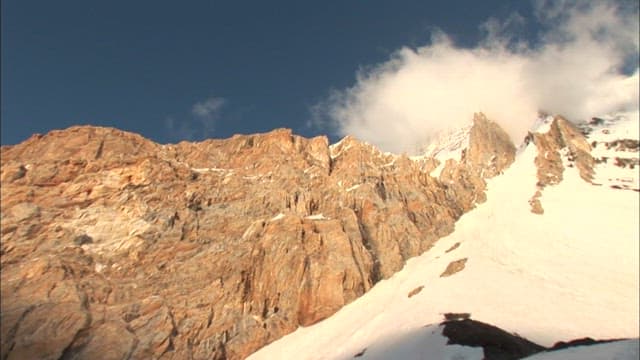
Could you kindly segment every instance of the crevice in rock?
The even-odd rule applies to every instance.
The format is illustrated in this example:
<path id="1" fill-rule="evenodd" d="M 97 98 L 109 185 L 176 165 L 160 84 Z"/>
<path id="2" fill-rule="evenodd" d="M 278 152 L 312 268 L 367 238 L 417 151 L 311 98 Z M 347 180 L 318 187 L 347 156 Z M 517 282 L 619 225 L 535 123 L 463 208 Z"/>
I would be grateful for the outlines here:
<path id="1" fill-rule="evenodd" d="M 356 255 L 353 238 L 352 239 L 348 237 L 351 255 L 352 258 L 355 264 L 359 274 L 362 283 L 363 289 L 366 292 L 371 285 L 365 276 L 365 273 L 363 269 L 363 265 Z M 344 227 L 344 223 L 342 223 L 342 230 L 345 234 L 346 232 Z"/>
<path id="2" fill-rule="evenodd" d="M 267 318 L 269 313 L 268 300 L 266 297 L 264 300 L 263 298 L 263 305 L 261 315 L 263 320 Z"/>
<path id="3" fill-rule="evenodd" d="M 88 342 L 91 336 L 90 332 L 90 328 L 88 325 L 87 327 L 79 330 L 76 334 L 72 340 L 64 350 L 61 355 L 59 359 L 62 360 L 70 360 L 75 358 L 84 348 Z"/>
<path id="4" fill-rule="evenodd" d="M 27 315 L 35 309 L 37 305 L 29 305 L 24 311 L 16 322 L 14 326 L 9 330 L 6 336 L 10 340 L 5 343 L 10 344 L 9 348 L 2 360 L 6 360 L 13 349 L 15 344 L 14 338 L 20 325 Z M 1 340 L 4 342 L 4 339 Z"/>
<path id="5" fill-rule="evenodd" d="M 328 168 L 327 176 L 332 176 L 335 166 L 335 159 L 333 158 L 329 155 Z"/>
<path id="6" fill-rule="evenodd" d="M 104 144 L 104 140 L 103 138 L 100 142 L 100 143 L 94 157 L 94 160 L 96 160 L 100 159 L 103 153 Z"/>
<path id="7" fill-rule="evenodd" d="M 378 195 L 383 201 L 387 201 L 387 193 L 384 181 L 384 179 L 382 178 L 378 180 L 375 185 L 375 190 Z"/>
<path id="8" fill-rule="evenodd" d="M 251 289 L 252 289 L 251 278 L 249 272 L 245 270 L 242 270 L 241 273 L 242 298 L 242 302 L 245 303 L 249 301 L 250 297 Z"/>
<path id="9" fill-rule="evenodd" d="M 370 235 L 363 224 L 361 217 L 360 212 L 357 212 L 358 218 L 358 226 L 361 236 L 364 248 L 366 249 L 370 256 L 372 260 L 373 264 L 370 275 L 371 285 L 375 284 L 382 279 L 381 271 L 380 266 L 380 262 L 370 240 Z"/>
<path id="10" fill-rule="evenodd" d="M 90 332 L 92 320 L 91 314 L 87 311 L 83 311 L 86 316 L 85 321 L 81 328 L 77 331 L 69 343 L 63 351 L 59 359 L 62 360 L 68 360 L 73 359 L 75 355 L 79 353 L 87 344 L 91 336 Z"/>
<path id="11" fill-rule="evenodd" d="M 208 316 L 207 321 L 206 329 L 207 328 L 209 328 L 211 326 L 214 316 L 213 303 L 210 307 Z"/>
<path id="12" fill-rule="evenodd" d="M 140 341 L 136 335 L 135 332 L 133 332 L 128 329 L 127 330 L 134 336 L 134 340 L 133 345 L 129 351 L 125 358 L 127 360 L 131 360 L 132 357 L 140 342 Z"/>
<path id="13" fill-rule="evenodd" d="M 167 340 L 169 342 L 165 349 L 163 351 L 158 357 L 160 358 L 165 354 L 168 352 L 173 351 L 175 350 L 174 343 L 173 339 L 178 335 L 178 332 L 175 320 L 172 312 L 168 307 L 167 309 L 167 314 L 171 322 L 171 324 L 172 328 Z"/>

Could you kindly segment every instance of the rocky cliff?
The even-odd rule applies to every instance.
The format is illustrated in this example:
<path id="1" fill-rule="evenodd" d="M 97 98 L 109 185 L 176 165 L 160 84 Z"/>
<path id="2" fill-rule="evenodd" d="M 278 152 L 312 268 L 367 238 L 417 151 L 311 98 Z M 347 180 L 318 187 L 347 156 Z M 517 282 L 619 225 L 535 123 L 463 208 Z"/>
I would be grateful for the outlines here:
<path id="1" fill-rule="evenodd" d="M 484 200 L 485 179 L 497 175 L 514 161 L 516 149 L 504 131 L 481 114 L 476 115 L 459 158 L 410 157 L 385 153 L 350 136 L 331 146 L 325 137 L 302 138 L 285 129 L 254 135 L 238 135 L 225 140 L 159 145 L 137 135 L 108 128 L 76 127 L 34 136 L 19 145 L 2 147 L 1 178 L 2 239 L 0 253 L 2 296 L 1 359 L 240 359 L 297 328 L 320 321 L 369 290 L 374 284 L 401 269 L 406 260 L 427 250 L 437 239 L 452 232 L 456 219 Z M 568 139 L 561 125 L 559 135 L 533 136 L 533 141 L 555 148 L 567 146 L 584 166 L 584 178 L 590 178 L 585 144 Z M 541 177 L 539 186 L 552 183 Z"/>

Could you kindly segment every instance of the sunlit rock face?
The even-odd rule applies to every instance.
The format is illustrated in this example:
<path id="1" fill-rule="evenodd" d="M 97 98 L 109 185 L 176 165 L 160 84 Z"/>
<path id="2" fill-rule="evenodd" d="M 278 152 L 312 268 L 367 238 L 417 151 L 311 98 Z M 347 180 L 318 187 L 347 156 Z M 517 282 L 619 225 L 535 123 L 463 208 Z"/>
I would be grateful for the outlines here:
<path id="1" fill-rule="evenodd" d="M 19 145 L 2 147 L 1 179 L 2 359 L 63 358 L 147 359 L 151 358 L 240 359 L 297 328 L 319 322 L 369 290 L 375 283 L 399 271 L 407 260 L 428 250 L 437 239 L 452 232 L 457 218 L 485 200 L 485 179 L 498 175 L 514 161 L 516 149 L 504 131 L 481 114 L 476 114 L 460 158 L 446 160 L 446 164 L 428 156 L 416 158 L 380 152 L 375 147 L 350 137 L 330 146 L 326 137 L 306 139 L 281 128 L 265 134 L 239 135 L 223 140 L 160 145 L 137 135 L 109 128 L 77 127 L 34 136 Z M 432 171 L 441 164 L 443 169 L 435 176 Z"/>
<path id="2" fill-rule="evenodd" d="M 535 159 L 537 170 L 537 188 L 529 202 L 531 206 L 531 211 L 536 214 L 544 214 L 544 209 L 540 199 L 545 187 L 558 184 L 563 180 L 563 173 L 567 167 L 577 167 L 580 176 L 584 181 L 593 182 L 595 160 L 590 153 L 592 149 L 584 134 L 574 125 L 560 116 L 546 118 L 542 131 L 530 133 L 527 137 L 528 141 L 533 141 L 538 153 Z"/>

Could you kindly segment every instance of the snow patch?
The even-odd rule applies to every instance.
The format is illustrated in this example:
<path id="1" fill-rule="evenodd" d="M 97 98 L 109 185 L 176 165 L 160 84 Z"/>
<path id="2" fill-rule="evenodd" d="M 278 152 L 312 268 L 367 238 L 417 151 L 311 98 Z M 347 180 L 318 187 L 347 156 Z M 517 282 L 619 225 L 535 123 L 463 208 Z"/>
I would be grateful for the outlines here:
<path id="1" fill-rule="evenodd" d="M 305 217 L 305 219 L 314 220 L 326 220 L 330 219 L 326 217 L 322 214 L 313 214 L 315 215 L 310 215 Z"/>
<path id="2" fill-rule="evenodd" d="M 435 178 L 439 178 L 441 174 L 441 173 L 444 168 L 446 164 L 446 161 L 440 161 L 437 167 L 435 168 L 430 172 L 430 176 Z"/>
<path id="3" fill-rule="evenodd" d="M 373 344 L 365 350 L 361 359 L 378 359 L 382 360 L 389 359 L 430 359 L 453 360 L 480 360 L 484 358 L 484 352 L 482 348 L 448 344 L 449 339 L 442 334 L 444 326 L 440 325 L 429 325 L 416 331 L 402 332 L 388 340 Z"/>
<path id="4" fill-rule="evenodd" d="M 279 213 L 279 214 L 270 219 L 269 221 L 275 221 L 283 219 L 286 216 L 282 213 Z"/>
<path id="5" fill-rule="evenodd" d="M 550 127 L 554 119 L 554 117 L 550 115 L 547 116 L 538 118 L 534 123 L 534 124 L 531 128 L 531 132 L 535 133 L 544 134 L 550 131 Z"/>
<path id="6" fill-rule="evenodd" d="M 346 189 L 346 192 L 349 192 L 354 190 L 360 187 L 361 185 L 362 184 L 357 184 L 355 185 L 354 185 Z"/>
<path id="7" fill-rule="evenodd" d="M 638 160 L 640 157 L 640 152 L 636 151 L 631 151 L 617 150 L 616 146 L 606 146 L 614 141 L 627 139 L 638 140 L 640 136 L 640 124 L 638 112 L 631 112 L 627 113 L 622 113 L 600 117 L 597 124 L 589 126 L 590 132 L 587 137 L 592 146 L 591 154 L 598 163 L 594 168 L 595 172 L 593 182 L 604 186 L 628 189 L 640 190 L 640 174 L 638 170 Z M 619 162 L 630 162 L 634 164 L 633 166 L 620 166 Z"/>
<path id="8" fill-rule="evenodd" d="M 228 172 L 233 170 L 220 168 L 210 167 L 212 168 L 191 168 L 191 170 L 199 173 L 214 172 Z"/>
<path id="9" fill-rule="evenodd" d="M 338 157 L 345 151 L 351 148 L 352 146 L 351 144 L 345 145 L 343 145 L 343 142 L 347 142 L 346 141 L 351 138 L 348 136 L 343 138 L 334 144 L 330 145 L 329 148 L 330 155 L 331 159 L 334 159 Z"/>

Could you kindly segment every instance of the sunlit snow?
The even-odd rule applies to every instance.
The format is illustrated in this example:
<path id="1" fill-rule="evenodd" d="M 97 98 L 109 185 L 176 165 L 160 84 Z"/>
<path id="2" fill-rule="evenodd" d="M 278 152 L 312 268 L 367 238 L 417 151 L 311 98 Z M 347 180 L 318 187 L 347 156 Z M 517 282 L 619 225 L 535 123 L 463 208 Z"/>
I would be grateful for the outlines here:
<path id="1" fill-rule="evenodd" d="M 536 189 L 535 147 L 532 143 L 518 154 L 516 162 L 500 176 L 489 181 L 486 202 L 460 219 L 453 234 L 438 241 L 433 248 L 421 256 L 409 260 L 403 269 L 389 279 L 380 282 L 365 295 L 346 306 L 329 318 L 311 327 L 302 328 L 253 354 L 250 359 L 351 359 L 366 349 L 357 359 L 410 358 L 447 358 L 436 355 L 424 355 L 426 342 L 418 345 L 427 326 L 441 323 L 444 312 L 469 312 L 474 319 L 491 324 L 548 347 L 558 341 L 587 337 L 598 339 L 638 337 L 639 309 L 639 236 L 640 200 L 635 192 L 592 185 L 581 179 L 576 168 L 566 168 L 560 185 L 546 187 L 541 198 L 544 215 L 531 214 L 528 201 Z M 464 270 L 448 277 L 439 277 L 449 263 L 462 258 L 468 258 Z M 407 296 L 410 291 L 422 285 L 424 289 L 412 297 Z M 401 349 L 393 346 L 398 343 L 409 344 Z M 434 345 L 432 351 L 445 351 Z M 539 357 L 536 359 L 555 359 L 559 357 Z M 390 356 L 389 349 L 400 351 Z M 458 359 L 473 358 L 460 355 Z M 458 247 L 448 252 L 457 242 Z"/>

